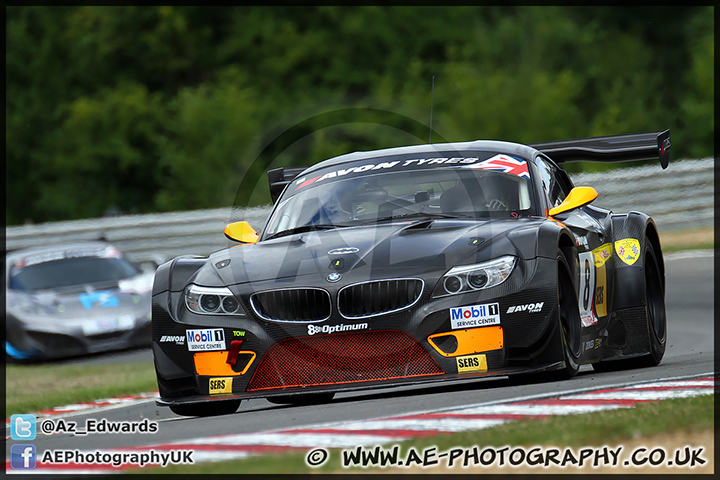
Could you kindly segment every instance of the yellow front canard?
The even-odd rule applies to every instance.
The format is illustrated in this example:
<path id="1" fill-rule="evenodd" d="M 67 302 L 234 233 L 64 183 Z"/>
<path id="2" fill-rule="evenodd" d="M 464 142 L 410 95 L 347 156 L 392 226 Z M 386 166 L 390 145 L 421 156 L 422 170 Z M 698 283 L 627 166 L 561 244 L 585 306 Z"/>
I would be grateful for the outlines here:
<path id="1" fill-rule="evenodd" d="M 482 354 L 474 355 L 459 357 L 456 358 L 458 373 L 479 372 L 483 372 L 487 371 L 487 364 L 486 355 Z"/>

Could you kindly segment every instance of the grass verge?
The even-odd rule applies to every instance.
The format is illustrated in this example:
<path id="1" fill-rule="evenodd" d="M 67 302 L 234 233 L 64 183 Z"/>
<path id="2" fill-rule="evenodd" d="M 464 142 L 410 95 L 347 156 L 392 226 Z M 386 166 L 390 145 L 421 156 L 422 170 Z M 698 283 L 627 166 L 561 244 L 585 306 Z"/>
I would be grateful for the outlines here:
<path id="1" fill-rule="evenodd" d="M 445 434 L 399 442 L 401 453 L 399 458 L 403 458 L 411 447 L 420 453 L 424 448 L 437 447 L 439 454 L 456 447 L 519 446 L 527 447 L 559 445 L 576 448 L 585 447 L 622 445 L 624 441 L 649 437 L 660 434 L 696 434 L 712 432 L 714 423 L 714 394 L 684 399 L 676 399 L 640 404 L 636 408 L 621 409 L 590 414 L 559 416 L 518 421 L 487 429 L 450 434 Z M 359 473 L 376 472 L 387 473 L 387 469 L 342 468 L 339 450 L 330 452 L 329 461 L 319 468 L 309 468 L 305 462 L 305 456 L 312 448 L 300 452 L 286 453 L 253 457 L 243 460 L 201 463 L 196 465 L 147 468 L 127 473 L 200 474 L 233 474 L 239 472 L 247 474 Z"/>
<path id="2" fill-rule="evenodd" d="M 714 228 L 705 228 L 703 229 L 697 229 L 680 231 L 660 232 L 660 240 L 663 253 L 671 253 L 688 250 L 693 250 L 714 249 Z"/>
<path id="3" fill-rule="evenodd" d="M 151 361 L 147 363 L 107 364 L 55 365 L 51 364 L 33 365 L 6 365 L 6 418 L 16 413 L 30 413 L 53 407 L 111 397 L 156 391 L 157 387 L 154 367 Z"/>

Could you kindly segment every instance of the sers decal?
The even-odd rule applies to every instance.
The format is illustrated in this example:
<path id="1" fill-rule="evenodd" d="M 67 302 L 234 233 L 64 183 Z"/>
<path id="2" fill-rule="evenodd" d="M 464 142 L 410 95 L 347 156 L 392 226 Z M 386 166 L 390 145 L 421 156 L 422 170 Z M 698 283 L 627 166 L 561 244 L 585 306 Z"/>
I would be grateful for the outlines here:
<path id="1" fill-rule="evenodd" d="M 622 261 L 628 265 L 633 265 L 639 257 L 640 253 L 640 245 L 638 240 L 633 238 L 626 238 L 615 242 L 615 250 Z"/>
<path id="2" fill-rule="evenodd" d="M 458 373 L 479 372 L 484 372 L 488 370 L 486 356 L 485 354 L 481 354 L 477 355 L 474 355 L 459 357 L 456 358 Z"/>
<path id="3" fill-rule="evenodd" d="M 232 377 L 220 377 L 216 378 L 210 379 L 209 384 L 209 394 L 213 394 L 232 393 Z"/>

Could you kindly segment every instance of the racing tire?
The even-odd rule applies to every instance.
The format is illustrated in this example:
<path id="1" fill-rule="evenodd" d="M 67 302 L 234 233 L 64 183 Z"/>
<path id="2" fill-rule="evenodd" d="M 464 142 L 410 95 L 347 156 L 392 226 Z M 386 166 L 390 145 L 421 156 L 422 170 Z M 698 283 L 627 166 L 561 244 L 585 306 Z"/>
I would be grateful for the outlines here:
<path id="1" fill-rule="evenodd" d="M 285 404 L 301 406 L 308 405 L 316 405 L 330 402 L 334 397 L 335 393 L 332 392 L 328 393 L 321 393 L 277 396 L 265 398 L 271 403 L 276 404 Z"/>
<path id="2" fill-rule="evenodd" d="M 580 366 L 579 360 L 581 353 L 581 338 L 582 334 L 580 313 L 570 267 L 565 254 L 559 250 L 557 257 L 558 272 L 557 287 L 559 327 L 562 341 L 563 357 L 565 365 L 563 369 L 555 371 L 550 374 L 554 379 L 563 380 L 570 379 L 578 373 Z"/>
<path id="3" fill-rule="evenodd" d="M 225 400 L 223 401 L 216 401 L 192 404 L 174 405 L 169 405 L 170 410 L 177 415 L 186 416 L 204 417 L 229 414 L 234 413 L 239 407 L 241 400 Z"/>
<path id="4" fill-rule="evenodd" d="M 579 361 L 581 345 L 581 322 L 578 302 L 569 264 L 565 253 L 558 251 L 557 258 L 557 265 L 558 269 L 557 282 L 558 327 L 560 331 L 561 343 L 563 353 L 564 367 L 558 370 L 533 374 L 522 373 L 510 376 L 509 380 L 512 385 L 540 383 L 545 382 L 567 380 L 573 377 L 578 373 L 580 366 Z"/>
<path id="5" fill-rule="evenodd" d="M 614 360 L 592 364 L 594 369 L 599 372 L 655 366 L 661 362 L 665 352 L 667 340 L 667 321 L 664 297 L 664 289 L 656 254 L 652 245 L 646 236 L 643 254 L 644 258 L 645 284 L 645 304 L 650 350 L 648 354 L 638 357 L 620 360 Z"/>

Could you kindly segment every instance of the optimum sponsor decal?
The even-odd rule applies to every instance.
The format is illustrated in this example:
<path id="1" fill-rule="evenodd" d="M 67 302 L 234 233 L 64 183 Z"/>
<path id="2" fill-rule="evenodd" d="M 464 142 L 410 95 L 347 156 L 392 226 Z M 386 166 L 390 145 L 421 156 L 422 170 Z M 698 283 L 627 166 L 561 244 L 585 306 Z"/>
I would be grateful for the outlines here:
<path id="1" fill-rule="evenodd" d="M 533 303 L 522 305 L 513 306 L 509 307 L 506 313 L 510 314 L 511 313 L 523 312 L 524 311 L 531 313 L 537 313 L 541 311 L 545 302 L 540 302 L 538 303 Z"/>
<path id="2" fill-rule="evenodd" d="M 451 308 L 450 315 L 451 326 L 453 329 L 477 327 L 500 324 L 499 305 L 497 302 L 492 304 L 488 304 Z"/>
<path id="3" fill-rule="evenodd" d="M 343 324 L 337 325 L 324 325 L 322 326 L 308 325 L 308 335 L 312 335 L 320 333 L 330 334 L 330 333 L 351 331 L 367 329 L 369 324 L 365 323 L 362 323 L 360 324 L 353 324 L 347 325 Z"/>
<path id="4" fill-rule="evenodd" d="M 187 330 L 186 334 L 188 349 L 190 351 L 202 351 L 225 350 L 225 346 L 224 329 L 203 329 L 201 330 Z"/>

